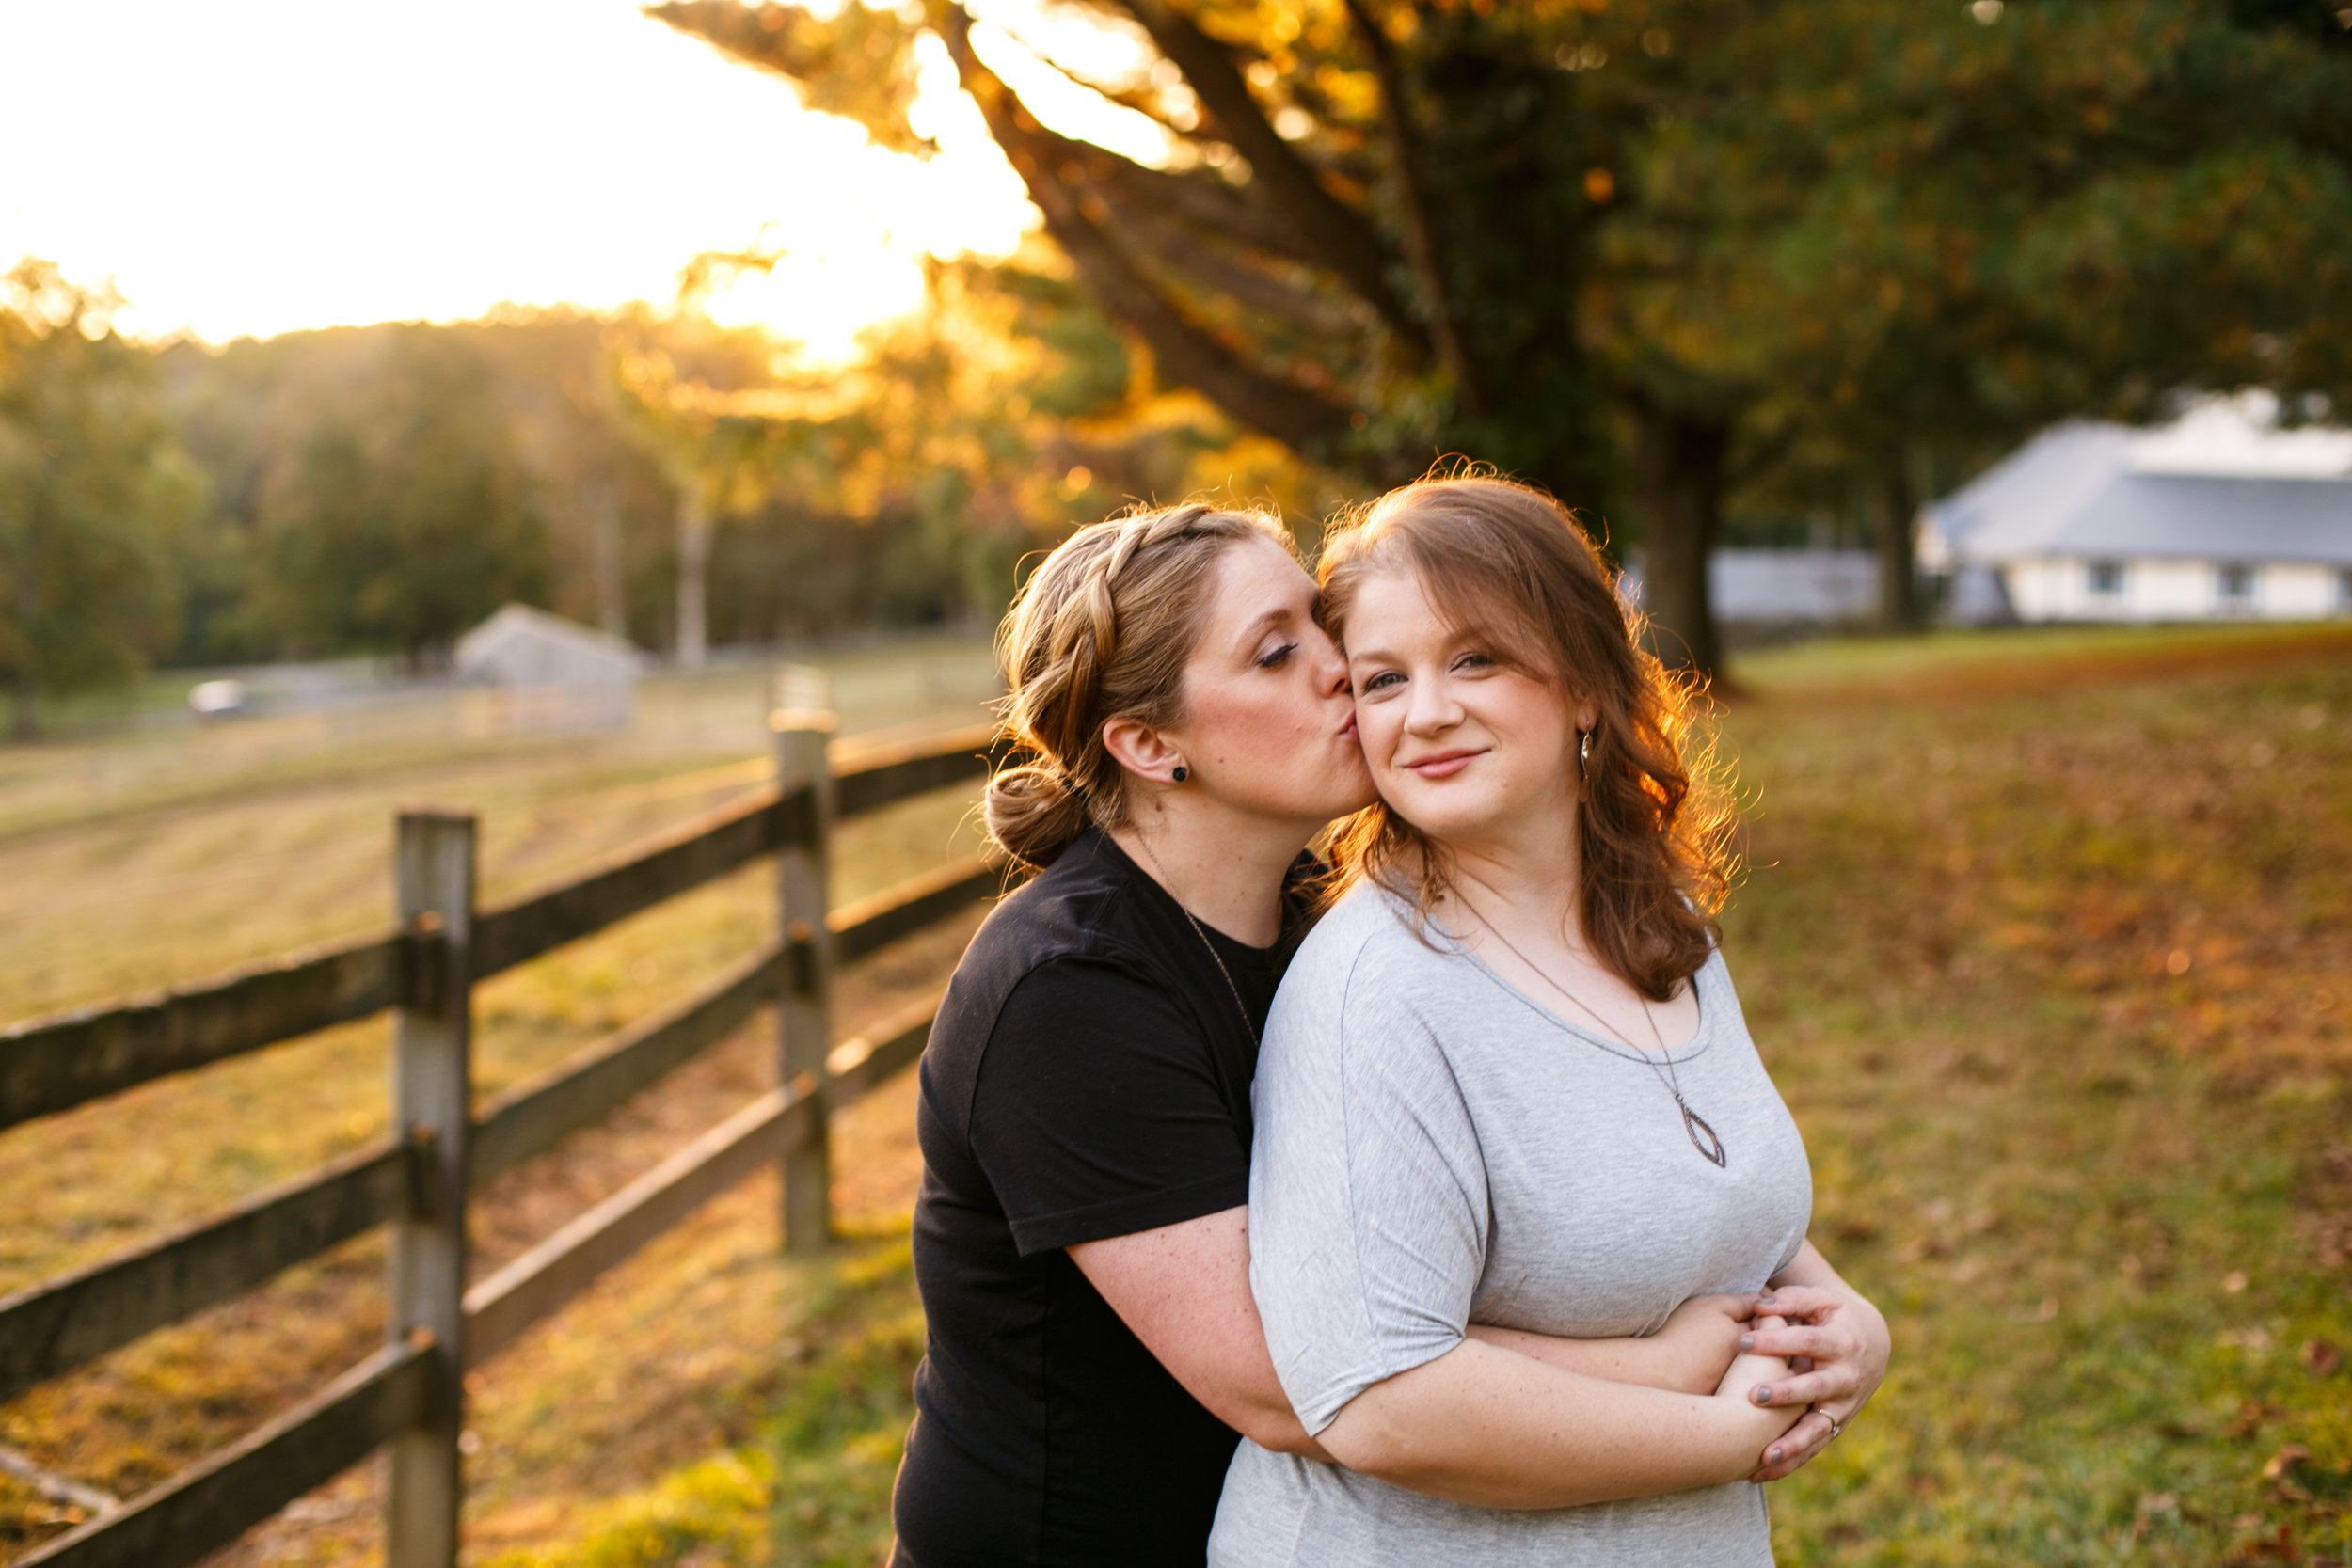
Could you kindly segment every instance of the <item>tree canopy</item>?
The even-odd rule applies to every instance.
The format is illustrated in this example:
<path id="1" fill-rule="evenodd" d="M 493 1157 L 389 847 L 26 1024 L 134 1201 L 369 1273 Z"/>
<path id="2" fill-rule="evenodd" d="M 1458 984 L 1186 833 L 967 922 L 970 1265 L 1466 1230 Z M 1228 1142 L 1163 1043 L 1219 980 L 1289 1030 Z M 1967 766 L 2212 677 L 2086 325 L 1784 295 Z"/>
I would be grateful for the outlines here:
<path id="1" fill-rule="evenodd" d="M 886 146 L 915 147 L 904 121 L 920 36 L 939 38 L 1058 245 L 1168 380 L 1197 388 L 1244 425 L 1380 483 L 1458 451 L 1528 476 L 1607 523 L 1626 515 L 1644 533 L 1663 651 L 1706 669 L 1717 658 L 1704 561 L 1729 495 L 1802 472 L 1886 492 L 1891 544 L 1908 540 L 1904 496 L 1919 456 L 2010 438 L 2054 413 L 2153 403 L 2185 386 L 2262 382 L 2338 388 L 2346 164 L 2343 120 L 2352 91 L 2339 15 L 2292 0 L 2053 0 L 1924 7 L 1895 0 L 1077 0 L 1070 8 L 1139 40 L 1139 70 L 1099 81 L 1033 54 L 1159 126 L 1166 156 L 1148 164 L 1050 130 L 985 62 L 974 27 L 989 16 L 955 0 L 836 8 L 674 0 L 648 13 L 801 85 L 812 104 L 856 118 Z"/>

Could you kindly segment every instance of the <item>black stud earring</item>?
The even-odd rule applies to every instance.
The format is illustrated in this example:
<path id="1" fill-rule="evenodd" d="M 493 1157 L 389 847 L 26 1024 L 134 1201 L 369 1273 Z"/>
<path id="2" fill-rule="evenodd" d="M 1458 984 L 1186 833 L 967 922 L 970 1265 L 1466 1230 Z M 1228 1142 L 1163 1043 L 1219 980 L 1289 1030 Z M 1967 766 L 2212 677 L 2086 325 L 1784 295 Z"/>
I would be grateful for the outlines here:
<path id="1" fill-rule="evenodd" d="M 1188 771 L 1181 763 L 1172 770 L 1172 782 L 1178 784 L 1184 783 L 1188 776 Z"/>

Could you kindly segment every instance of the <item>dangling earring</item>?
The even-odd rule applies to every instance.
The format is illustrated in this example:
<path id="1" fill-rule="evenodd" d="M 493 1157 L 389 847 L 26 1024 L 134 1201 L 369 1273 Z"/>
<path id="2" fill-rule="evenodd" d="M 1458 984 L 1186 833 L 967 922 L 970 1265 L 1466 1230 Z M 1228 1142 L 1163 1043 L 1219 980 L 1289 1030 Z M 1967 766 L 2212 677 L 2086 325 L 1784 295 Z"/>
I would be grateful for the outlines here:
<path id="1" fill-rule="evenodd" d="M 1580 746 L 1579 751 L 1581 782 L 1588 780 L 1589 770 L 1589 758 L 1592 741 L 1592 732 L 1589 730 L 1580 731 Z"/>
<path id="2" fill-rule="evenodd" d="M 1173 783 L 1180 784 L 1184 783 L 1188 776 L 1188 772 L 1185 767 L 1180 764 L 1173 769 L 1171 777 Z"/>

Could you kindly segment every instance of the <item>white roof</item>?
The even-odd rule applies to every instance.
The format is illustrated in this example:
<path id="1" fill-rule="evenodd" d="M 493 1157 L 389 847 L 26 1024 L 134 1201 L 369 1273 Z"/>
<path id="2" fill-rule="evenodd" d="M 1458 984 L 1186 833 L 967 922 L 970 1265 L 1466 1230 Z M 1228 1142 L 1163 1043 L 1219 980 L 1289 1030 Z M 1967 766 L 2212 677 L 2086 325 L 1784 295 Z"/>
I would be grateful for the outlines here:
<path id="1" fill-rule="evenodd" d="M 643 668 L 644 656 L 628 641 L 518 603 L 509 603 L 461 638 L 454 648 L 454 664 L 466 679 L 501 686 L 599 684 L 633 681 Z"/>
<path id="2" fill-rule="evenodd" d="M 2174 424 L 2154 431 L 2074 420 L 2050 428 L 1966 486 L 1923 509 L 1919 555 L 1932 570 L 1964 563 L 1990 565 L 2045 556 L 2165 557 L 2352 564 L 2352 432 L 2321 429 L 2276 430 L 2265 421 L 2275 411 L 2253 395 L 2201 404 Z"/>

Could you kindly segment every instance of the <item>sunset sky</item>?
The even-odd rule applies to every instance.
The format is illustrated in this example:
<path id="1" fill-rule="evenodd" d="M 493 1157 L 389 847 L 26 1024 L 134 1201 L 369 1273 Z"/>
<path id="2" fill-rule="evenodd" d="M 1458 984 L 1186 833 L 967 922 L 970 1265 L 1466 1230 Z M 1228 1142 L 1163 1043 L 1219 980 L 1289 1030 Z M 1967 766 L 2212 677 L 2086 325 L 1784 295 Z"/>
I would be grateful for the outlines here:
<path id="1" fill-rule="evenodd" d="M 631 0 L 127 0 L 103 6 L 0 0 L 0 49 L 11 57 L 0 120 L 9 168 L 0 186 L 0 264 L 24 252 L 54 258 L 85 282 L 111 275 L 132 305 L 124 328 L 152 338 L 187 330 L 212 341 L 336 324 L 469 317 L 502 300 L 600 306 L 672 298 L 678 268 L 694 253 L 763 243 L 793 253 L 773 278 L 742 284 L 712 305 L 723 320 L 763 320 L 828 358 L 846 352 L 856 326 L 915 302 L 921 252 L 1009 251 L 1033 217 L 1015 176 L 988 141 L 942 50 L 927 63 L 917 125 L 946 150 L 928 164 L 879 150 L 853 125 L 799 109 L 791 88 L 642 16 Z M 984 25 L 975 45 L 1063 128 L 1148 156 L 1158 132 L 1139 118 L 1039 76 L 1005 33 Z M 1134 55 L 1127 40 L 1056 32 L 1032 0 L 979 8 L 1026 37 L 1114 71 Z"/>

